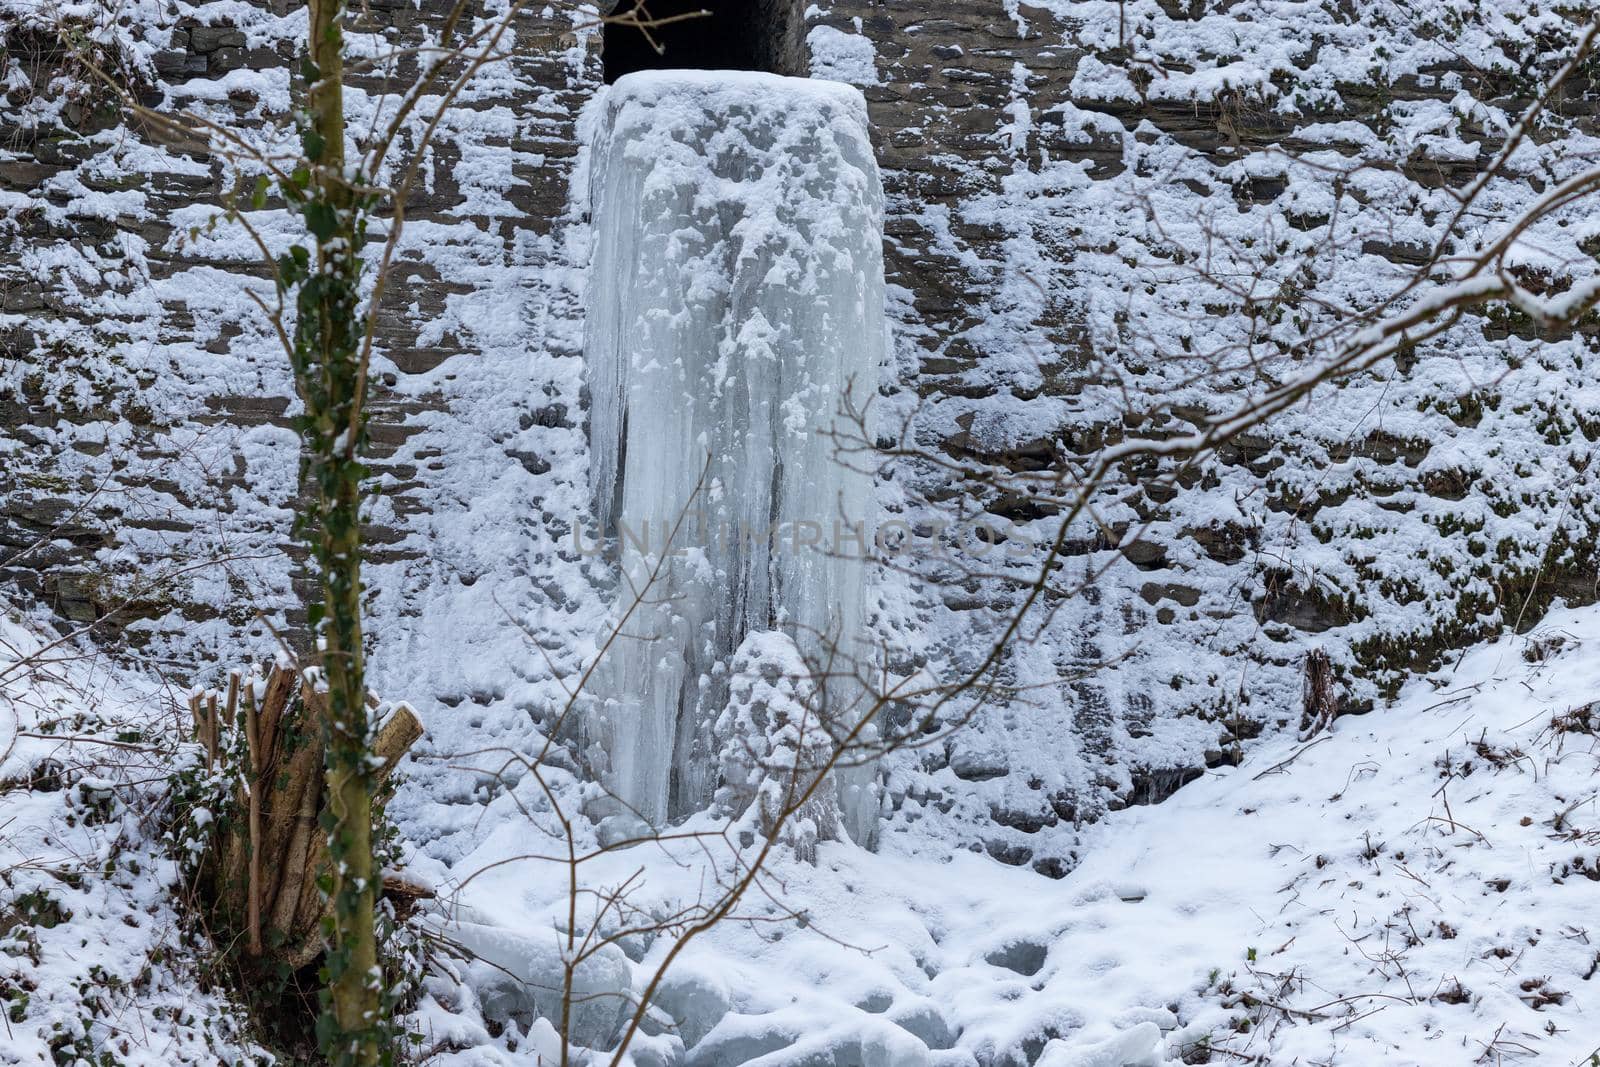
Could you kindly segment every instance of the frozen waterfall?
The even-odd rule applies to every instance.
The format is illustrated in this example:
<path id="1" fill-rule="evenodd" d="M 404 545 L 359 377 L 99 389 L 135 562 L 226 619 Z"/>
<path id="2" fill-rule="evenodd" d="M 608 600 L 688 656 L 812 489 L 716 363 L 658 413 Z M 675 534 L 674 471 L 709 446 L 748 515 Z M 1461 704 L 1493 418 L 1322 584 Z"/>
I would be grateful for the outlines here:
<path id="1" fill-rule="evenodd" d="M 837 674 L 863 668 L 863 558 L 871 544 L 871 476 L 839 464 L 829 428 L 846 429 L 838 414 L 847 401 L 859 410 L 875 392 L 885 341 L 881 187 L 860 92 L 843 84 L 732 71 L 657 71 L 628 74 L 609 89 L 591 120 L 590 191 L 595 233 L 586 339 L 591 405 L 592 476 L 599 519 L 621 551 L 620 619 L 659 562 L 658 579 L 628 617 L 601 665 L 591 732 L 606 754 L 612 792 L 655 823 L 705 807 L 716 785 L 711 729 L 727 697 L 726 662 L 748 632 L 788 630 L 807 658 Z M 872 771 L 857 768 L 838 776 L 845 826 L 856 841 L 870 841 L 877 815 Z M 848 679 L 828 684 L 829 714 L 845 719 L 862 694 Z"/>

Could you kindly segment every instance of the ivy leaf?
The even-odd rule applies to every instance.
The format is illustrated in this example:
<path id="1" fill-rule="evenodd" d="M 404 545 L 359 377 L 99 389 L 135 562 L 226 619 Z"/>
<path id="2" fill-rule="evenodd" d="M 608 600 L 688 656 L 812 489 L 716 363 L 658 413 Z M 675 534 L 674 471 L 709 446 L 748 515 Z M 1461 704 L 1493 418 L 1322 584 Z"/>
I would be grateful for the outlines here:
<path id="1" fill-rule="evenodd" d="M 316 238 L 319 243 L 325 243 L 333 236 L 337 229 L 337 216 L 333 208 L 324 202 L 314 201 L 306 205 L 304 215 L 308 229 Z"/>

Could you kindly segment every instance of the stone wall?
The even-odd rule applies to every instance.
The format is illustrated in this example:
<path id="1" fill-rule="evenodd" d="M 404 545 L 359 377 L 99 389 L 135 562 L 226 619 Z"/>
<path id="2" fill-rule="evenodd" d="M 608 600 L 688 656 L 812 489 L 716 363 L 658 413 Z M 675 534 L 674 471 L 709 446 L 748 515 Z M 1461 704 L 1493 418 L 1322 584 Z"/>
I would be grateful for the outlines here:
<path id="1" fill-rule="evenodd" d="M 1581 539 L 1596 517 L 1583 485 L 1545 477 L 1521 506 L 1512 500 L 1532 452 L 1504 463 L 1490 450 L 1565 426 L 1560 463 L 1578 464 L 1600 420 L 1576 388 L 1574 350 L 1558 348 L 1549 388 L 1529 402 L 1505 400 L 1493 374 L 1464 389 L 1443 377 L 1458 346 L 1337 395 L 1334 406 L 1237 440 L 1203 470 L 1134 470 L 1108 495 L 1105 525 L 1071 542 L 1063 574 L 1100 577 L 1057 605 L 1007 674 L 1046 695 L 987 710 L 977 724 L 898 770 L 890 789 L 901 827 L 955 820 L 996 857 L 1054 874 L 1072 863 L 1074 826 L 1112 805 L 1158 799 L 1201 767 L 1236 760 L 1242 742 L 1292 719 L 1300 659 L 1310 646 L 1332 649 L 1351 711 L 1372 706 L 1407 671 L 1436 667 L 1443 649 L 1512 622 L 1527 628 L 1552 596 L 1593 598 L 1596 568 Z M 1022 473 L 1057 467 L 1129 430 L 1198 422 L 1226 396 L 1177 387 L 1141 362 L 1138 292 L 1108 311 L 1101 296 L 1126 283 L 1117 266 L 1153 247 L 1131 221 L 1140 185 L 1171 169 L 1170 185 L 1247 221 L 1275 212 L 1311 243 L 1327 221 L 1293 200 L 1305 176 L 1266 164 L 1278 147 L 1321 150 L 1294 132 L 1304 123 L 1231 88 L 1180 99 L 1154 91 L 1196 64 L 1161 56 L 1192 22 L 1229 16 L 1170 5 L 1142 17 L 1143 59 L 1089 17 L 1106 5 L 1020 6 L 1000 0 L 851 0 L 813 14 L 811 25 L 872 42 L 876 77 L 864 80 L 890 200 L 886 249 L 900 382 L 884 400 L 910 417 L 917 442 L 947 458 Z M 87 96 L 29 126 L 26 92 L 0 106 L 0 228 L 14 252 L 0 261 L 5 507 L 0 516 L 0 574 L 59 613 L 174 665 L 265 633 L 258 611 L 298 632 L 298 558 L 285 539 L 295 503 L 292 392 L 270 336 L 230 292 L 261 273 L 248 248 L 185 233 L 230 196 L 222 162 L 195 145 L 169 145 Z M 409 212 L 412 230 L 381 315 L 373 440 L 384 494 L 372 522 L 374 619 L 413 632 L 389 671 L 418 698 L 481 715 L 540 715 L 547 668 L 518 666 L 526 693 L 454 660 L 413 656 L 413 649 L 510 615 L 503 656 L 525 632 L 553 658 L 578 654 L 603 600 L 606 579 L 559 544 L 581 522 L 581 218 L 569 214 L 578 112 L 601 83 L 600 39 L 564 6 L 521 16 L 514 56 L 439 141 Z M 148 104 L 220 107 L 245 129 L 266 130 L 286 113 L 292 44 L 279 6 L 226 25 L 182 4 L 160 27 L 134 27 L 126 79 Z M 930 568 L 912 579 L 905 614 L 883 616 L 922 660 L 953 667 L 1016 601 L 1029 560 L 996 577 Z M 1314 118 L 1387 132 L 1462 89 L 1511 109 L 1524 86 L 1455 60 L 1395 75 L 1382 92 L 1346 85 Z M 950 509 L 1019 524 L 1050 522 L 1055 505 L 1016 491 L 914 470 L 888 496 L 916 524 Z M 1420 206 L 1472 167 L 1426 145 L 1384 164 Z M 444 0 L 363 7 L 361 30 L 403 40 L 443 18 Z M 1467 327 L 1474 359 L 1538 360 L 1530 325 L 1507 320 Z M 1414 263 L 1421 234 L 1397 232 L 1359 247 L 1358 271 Z M 25 66 L 43 96 L 66 59 L 43 38 Z M 1561 102 L 1585 135 L 1594 133 L 1593 91 Z M 1521 535 L 1489 535 L 1519 506 L 1537 514 Z M 1458 136 L 1492 151 L 1497 134 L 1473 117 Z M 1119 383 L 1137 402 L 1121 414 L 1104 401 Z M 1101 91 L 1129 71 L 1137 98 Z M 1391 567 L 1401 554 L 1429 561 L 1415 574 Z"/>
<path id="2" fill-rule="evenodd" d="M 228 571 L 223 599 L 241 604 L 223 628 L 206 627 L 210 643 L 227 644 L 230 627 L 250 629 L 255 607 L 287 620 L 290 640 L 300 644 L 301 555 L 287 538 L 294 497 L 294 462 L 283 437 L 293 396 L 281 352 L 236 300 L 223 310 L 211 298 L 265 276 L 253 254 L 184 231 L 239 198 L 226 160 L 136 118 L 123 121 L 106 93 L 63 108 L 37 107 L 83 80 L 70 55 L 44 26 L 30 32 L 36 46 L 20 65 L 33 80 L 33 93 L 12 93 L 0 114 L 0 190 L 10 195 L 0 225 L 10 249 L 0 263 L 0 331 L 6 369 L 0 421 L 8 447 L 6 505 L 0 516 L 0 575 L 74 624 L 93 624 L 97 633 L 173 647 L 218 615 L 217 582 L 188 580 L 209 562 L 242 556 L 260 564 Z M 544 8 L 517 19 L 515 57 L 491 87 L 464 102 L 468 113 L 507 115 L 502 127 L 471 138 L 472 149 L 509 160 L 493 211 L 471 202 L 459 179 L 464 138 L 440 134 L 406 212 L 412 231 L 468 232 L 456 243 L 478 260 L 521 256 L 567 212 L 577 110 L 598 79 L 598 64 L 573 13 Z M 373 396 L 373 465 L 390 502 L 368 529 L 374 564 L 403 566 L 424 554 L 404 541 L 431 456 L 406 449 L 421 417 L 448 408 L 434 372 L 455 357 L 471 358 L 479 350 L 465 330 L 429 330 L 472 284 L 441 274 L 440 257 L 414 245 L 404 249 L 391 276 L 375 339 L 380 358 Z M 203 24 L 205 8 L 176 7 L 158 26 L 131 24 L 123 35 L 126 80 L 146 105 L 172 113 L 198 100 L 221 109 L 223 123 L 251 139 L 284 124 L 297 43 L 282 20 L 290 5 L 277 0 L 237 23 Z M 377 0 L 351 19 L 351 32 L 400 39 L 437 29 L 451 3 Z M 271 515 L 242 513 L 221 536 L 212 509 L 235 510 L 240 494 L 269 501 Z M 385 90 L 382 72 L 353 69 L 346 86 L 355 97 Z M 193 456 L 196 433 L 213 438 L 202 461 Z M 118 153 L 131 173 L 114 173 L 104 164 Z M 393 73 L 406 78 L 416 67 L 412 59 Z M 183 561 L 163 570 L 152 559 Z M 113 151 L 110 138 L 134 141 Z"/>
<path id="3" fill-rule="evenodd" d="M 1351 244 L 1301 285 L 1344 295 L 1348 278 L 1398 278 L 1414 265 L 1452 203 L 1443 191 L 1474 176 L 1462 148 L 1491 159 L 1503 128 L 1474 115 L 1433 144 L 1422 117 L 1463 92 L 1513 117 L 1528 100 L 1529 73 L 1557 52 L 1548 40 L 1493 44 L 1471 24 L 1434 25 L 1420 7 L 1390 29 L 1376 30 L 1391 13 L 1329 7 L 1323 14 L 1392 35 L 1387 51 L 1416 61 L 1351 80 L 1313 45 L 1252 92 L 1201 81 L 1207 59 L 1224 66 L 1260 32 L 1265 47 L 1284 33 L 1196 4 L 1133 12 L 1120 27 L 1110 4 L 880 1 L 832 3 L 818 23 L 873 40 L 877 84 L 865 84 L 891 204 L 886 263 L 897 301 L 902 380 L 913 389 L 917 443 L 953 461 L 1013 471 L 1017 483 L 961 486 L 940 465 L 924 471 L 904 507 L 913 522 L 979 513 L 1000 526 L 1050 520 L 1056 506 L 1015 488 L 1032 471 L 1056 470 L 1122 434 L 1181 432 L 1250 394 L 1252 374 L 1164 370 L 1152 350 L 1181 300 L 1205 305 L 1207 317 L 1254 317 L 1249 300 L 1208 283 L 1149 284 L 1178 272 L 1185 213 L 1216 213 L 1218 241 L 1250 246 L 1279 218 L 1300 234 L 1276 251 L 1317 263 L 1340 239 L 1297 199 L 1323 196 L 1338 168 L 1369 152 L 1382 194 L 1355 196 Z M 968 820 L 991 855 L 1053 874 L 1072 864 L 1072 826 L 1109 806 L 1158 800 L 1205 767 L 1235 761 L 1250 738 L 1295 724 L 1301 660 L 1312 647 L 1333 653 L 1344 711 L 1369 711 L 1408 677 L 1449 664 L 1449 650 L 1512 625 L 1528 630 L 1553 598 L 1594 601 L 1599 516 L 1587 471 L 1600 412 L 1580 384 L 1600 323 L 1534 357 L 1540 338 L 1523 323 L 1519 343 L 1494 321 L 1470 320 L 1447 341 L 1234 441 L 1208 462 L 1181 472 L 1145 464 L 1103 494 L 1106 522 L 1069 544 L 1065 574 L 1101 576 L 1080 594 L 1068 580 L 1050 622 L 1018 654 L 1014 677 L 1086 674 L 1053 687 L 1066 716 L 1024 697 L 926 754 L 894 800 L 903 817 Z M 916 588 L 928 606 L 912 629 L 940 635 L 949 665 L 1002 618 L 1033 575 L 1025 565 L 978 581 L 959 568 L 926 567 Z M 1596 133 L 1594 88 L 1575 85 L 1554 108 L 1580 139 Z M 1543 365 L 1520 411 L 1489 387 L 1533 357 Z M 1163 221 L 1181 235 L 1169 243 L 1150 233 L 1159 205 L 1140 202 L 1164 181 L 1189 199 Z M 1299 77 L 1318 87 L 1315 103 L 1279 108 Z M 1275 256 L 1236 252 L 1234 260 L 1271 279 Z M 1536 136 L 1557 158 L 1566 132 Z M 1539 178 L 1505 194 L 1504 206 L 1541 184 Z M 1161 91 L 1194 73 L 1196 89 Z M 1488 396 L 1495 426 L 1478 422 Z"/>

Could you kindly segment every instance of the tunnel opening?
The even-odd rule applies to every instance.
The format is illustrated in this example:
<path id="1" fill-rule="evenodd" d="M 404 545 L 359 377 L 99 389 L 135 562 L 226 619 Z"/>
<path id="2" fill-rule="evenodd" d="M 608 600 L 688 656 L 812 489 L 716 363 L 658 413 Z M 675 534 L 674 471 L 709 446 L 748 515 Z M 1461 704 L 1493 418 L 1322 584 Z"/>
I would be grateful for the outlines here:
<path id="1" fill-rule="evenodd" d="M 607 23 L 603 30 L 602 57 L 604 80 L 608 84 L 633 71 L 664 69 L 749 70 L 802 77 L 807 71 L 803 15 L 799 0 L 617 0 L 609 13 L 658 24 L 644 28 L 627 23 Z"/>

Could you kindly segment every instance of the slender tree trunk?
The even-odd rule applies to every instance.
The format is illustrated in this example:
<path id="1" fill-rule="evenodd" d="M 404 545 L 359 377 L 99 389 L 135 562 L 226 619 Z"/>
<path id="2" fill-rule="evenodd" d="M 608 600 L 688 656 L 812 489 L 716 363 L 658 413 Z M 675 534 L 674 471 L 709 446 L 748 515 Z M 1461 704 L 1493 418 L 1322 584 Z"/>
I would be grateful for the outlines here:
<path id="1" fill-rule="evenodd" d="M 310 168 L 304 217 L 315 242 L 315 270 L 302 282 L 297 302 L 297 375 L 306 409 L 302 429 L 309 481 L 315 502 L 314 528 L 307 531 L 320 572 L 323 609 L 315 613 L 328 689 L 326 731 L 329 800 L 325 821 L 329 839 L 332 916 L 326 972 L 328 990 L 321 1030 L 325 1052 L 332 1063 L 368 1067 L 379 1062 L 383 1046 L 382 987 L 374 926 L 377 889 L 372 837 L 374 774 L 371 766 L 361 627 L 361 509 L 365 428 L 364 377 L 360 372 L 361 313 L 359 292 L 366 195 L 359 178 L 346 172 L 342 83 L 342 0 L 309 0 L 306 155 Z"/>

